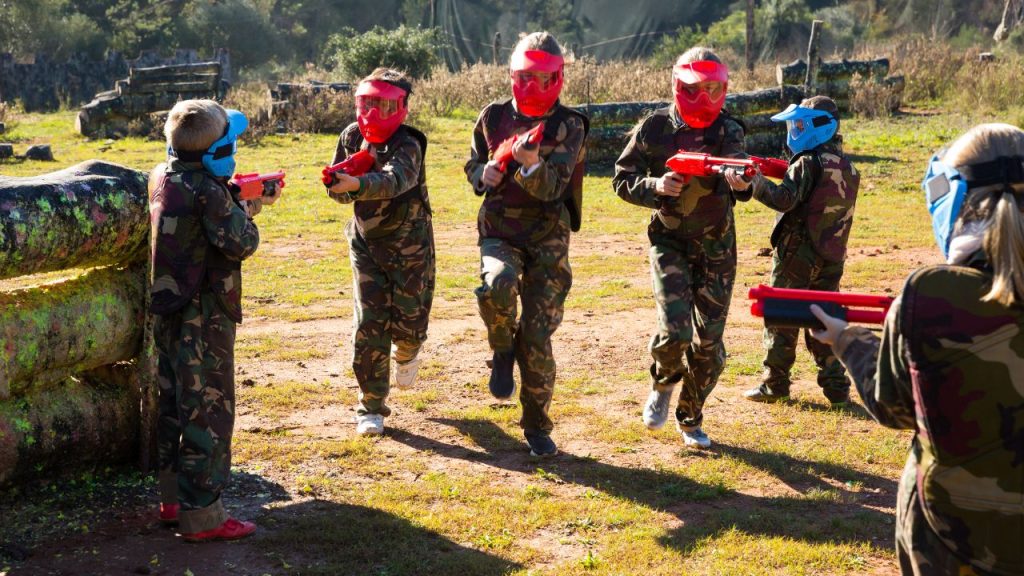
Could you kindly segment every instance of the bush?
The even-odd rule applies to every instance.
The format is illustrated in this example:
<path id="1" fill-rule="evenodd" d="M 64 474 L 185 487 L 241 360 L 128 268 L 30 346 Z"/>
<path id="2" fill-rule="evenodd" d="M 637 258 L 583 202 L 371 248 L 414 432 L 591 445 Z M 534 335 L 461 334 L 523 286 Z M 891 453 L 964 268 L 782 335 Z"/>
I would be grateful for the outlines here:
<path id="1" fill-rule="evenodd" d="M 401 70 L 414 79 L 429 78 L 432 69 L 439 61 L 437 51 L 442 45 L 442 37 L 440 29 L 409 28 L 403 25 L 391 31 L 377 26 L 362 35 L 348 28 L 330 37 L 322 54 L 322 59 L 325 65 L 342 73 L 350 80 L 355 81 L 367 75 L 377 67 L 384 66 Z"/>
<path id="2" fill-rule="evenodd" d="M 276 131 L 276 123 L 272 113 L 272 103 L 269 90 L 260 83 L 247 83 L 232 87 L 223 101 L 224 106 L 242 111 L 249 120 L 249 127 L 239 138 L 247 144 L 257 144 L 266 136 Z"/>
<path id="3" fill-rule="evenodd" d="M 890 117 L 900 102 L 900 96 L 891 85 L 877 81 L 872 77 L 865 78 L 856 73 L 850 81 L 850 99 L 849 104 L 851 112 L 856 115 L 869 118 Z"/>

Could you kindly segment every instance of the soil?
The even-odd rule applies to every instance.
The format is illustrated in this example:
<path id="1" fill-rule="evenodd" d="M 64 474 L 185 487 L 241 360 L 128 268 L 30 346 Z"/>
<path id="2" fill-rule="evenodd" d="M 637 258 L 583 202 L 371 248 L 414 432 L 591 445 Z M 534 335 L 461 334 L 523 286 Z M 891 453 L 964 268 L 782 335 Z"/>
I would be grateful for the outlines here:
<path id="1" fill-rule="evenodd" d="M 255 536 L 235 543 L 185 544 L 174 530 L 155 522 L 155 491 L 151 483 L 125 490 L 132 496 L 111 507 L 97 497 L 89 501 L 97 512 L 88 531 L 0 543 L 0 576 L 6 564 L 10 575 L 152 574 L 156 575 L 209 574 L 288 574 L 285 560 L 266 553 L 262 540 L 290 515 L 309 513 L 310 498 L 281 487 L 295 487 L 294 479 L 270 470 L 260 474 L 237 473 L 225 498 L 235 516 L 256 520 L 262 528 Z M 456 302 L 437 300 L 424 355 L 440 365 L 438 400 L 419 413 L 403 405 L 403 391 L 394 392 L 395 415 L 388 419 L 388 432 L 376 445 L 387 457 L 406 458 L 426 449 L 435 451 L 428 467 L 455 475 L 465 472 L 491 474 L 502 483 L 524 486 L 535 481 L 536 461 L 528 458 L 519 442 L 505 442 L 482 450 L 473 430 L 444 416 L 445 411 L 494 402 L 486 391 L 488 349 L 483 328 L 471 297 Z M 653 306 L 610 314 L 595 314 L 574 309 L 570 293 L 565 321 L 553 340 L 560 376 L 632 373 L 646 370 L 648 338 L 656 320 Z M 286 373 L 291 380 L 330 380 L 355 389 L 349 374 L 352 323 L 350 317 L 287 323 L 260 316 L 260 305 L 251 305 L 239 335 L 272 334 L 280 338 L 300 337 L 315 349 L 332 351 L 326 358 L 287 362 L 257 359 L 239 366 L 237 382 L 258 383 Z M 647 462 L 679 458 L 679 443 L 649 442 L 641 452 L 617 452 L 587 438 L 583 418 L 569 418 L 556 422 L 561 478 L 571 478 L 575 466 L 592 465 L 636 469 L 639 474 L 655 475 Z M 353 409 L 349 404 L 328 402 L 278 420 L 263 417 L 240 405 L 235 429 L 255 432 L 287 429 L 292 438 L 343 439 L 354 436 Z M 684 539 L 688 525 L 708 522 L 723 508 L 767 506 L 771 498 L 799 492 L 822 481 L 808 476 L 803 485 L 790 485 L 777 481 L 754 486 L 737 495 L 667 509 L 677 519 L 668 528 Z M 706 408 L 714 419 L 757 423 L 759 407 L 741 399 L 740 392 L 756 384 L 757 376 L 724 377 Z M 608 385 L 609 393 L 580 397 L 580 403 L 616 417 L 638 418 L 648 385 L 631 380 Z M 761 348 L 760 326 L 747 313 L 746 286 L 736 285 L 726 343 L 732 351 Z M 646 284 L 648 271 L 642 247 L 624 246 L 619 237 L 574 237 L 573 254 L 621 252 L 637 253 L 636 270 L 628 280 Z M 887 247 L 852 253 L 848 267 L 884 253 L 895 269 L 911 269 L 935 259 L 933 250 L 900 250 Z M 866 485 L 860 505 L 891 515 L 895 505 L 895 478 Z M 565 558 L 580 558 L 586 551 L 570 541 L 554 546 L 535 569 L 557 564 Z M 438 250 L 473 247 L 472 228 L 458 228 L 438 237 Z M 754 246 L 740 253 L 740 265 L 767 271 L 771 262 Z M 894 565 L 870 565 L 864 571 L 877 576 L 899 573 Z M 728 446 L 728 438 L 716 438 L 722 451 L 745 458 L 745 449 Z M 12 502 L 0 505 L 2 514 L 27 513 L 28 508 Z M 552 491 L 581 491 L 587 487 L 570 482 L 553 486 Z M 794 388 L 813 395 L 818 387 L 812 382 L 796 382 Z M 534 538 L 549 548 L 558 535 L 538 534 Z M 350 309 L 351 303 L 343 296 L 328 305 Z M 886 547 L 890 533 L 880 536 L 879 547 Z M 900 282 L 879 289 L 899 292 Z M 289 245 L 274 246 L 276 252 L 290 249 Z M 29 488 L 27 499 L 41 497 Z M 577 277 L 578 286 L 593 280 Z M 352 482 L 367 481 L 352 473 Z M 416 387 L 432 385 L 421 380 Z"/>

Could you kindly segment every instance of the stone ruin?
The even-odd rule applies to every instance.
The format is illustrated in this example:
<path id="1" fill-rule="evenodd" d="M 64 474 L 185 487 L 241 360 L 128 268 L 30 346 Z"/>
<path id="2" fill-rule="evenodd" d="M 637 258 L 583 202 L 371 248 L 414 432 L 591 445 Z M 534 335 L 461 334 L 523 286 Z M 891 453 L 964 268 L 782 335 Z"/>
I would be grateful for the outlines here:
<path id="1" fill-rule="evenodd" d="M 29 61 L 19 61 L 8 53 L 0 53 L 0 101 L 12 102 L 18 100 L 27 112 L 41 112 L 56 111 L 62 106 L 79 106 L 88 102 L 98 93 L 108 89 L 117 79 L 126 77 L 132 68 L 143 68 L 212 61 L 220 62 L 221 68 L 221 77 L 229 82 L 233 79 L 229 52 L 225 49 L 218 49 L 209 57 L 201 57 L 196 50 L 180 49 L 168 57 L 151 50 L 143 51 L 136 59 L 128 59 L 116 51 L 108 52 L 102 60 L 93 60 L 83 54 L 77 54 L 64 61 L 53 61 L 45 54 L 37 54 Z"/>
<path id="2" fill-rule="evenodd" d="M 81 108 L 76 119 L 75 127 L 78 132 L 87 137 L 107 137 L 122 136 L 130 133 L 148 134 L 163 123 L 167 112 L 179 100 L 205 98 L 222 100 L 229 86 L 223 78 L 221 63 L 214 61 L 130 69 L 127 78 L 116 81 L 114 89 L 97 94 L 93 100 Z"/>
<path id="3" fill-rule="evenodd" d="M 0 484 L 77 464 L 125 462 L 138 456 L 144 470 L 149 468 L 155 427 L 155 371 L 151 325 L 147 315 L 149 214 L 146 174 L 114 164 L 92 160 L 57 172 L 29 178 L 0 177 L 0 220 L 6 223 L 0 236 L 0 377 Z M 52 280 L 54 274 L 61 274 L 66 279 Z"/>

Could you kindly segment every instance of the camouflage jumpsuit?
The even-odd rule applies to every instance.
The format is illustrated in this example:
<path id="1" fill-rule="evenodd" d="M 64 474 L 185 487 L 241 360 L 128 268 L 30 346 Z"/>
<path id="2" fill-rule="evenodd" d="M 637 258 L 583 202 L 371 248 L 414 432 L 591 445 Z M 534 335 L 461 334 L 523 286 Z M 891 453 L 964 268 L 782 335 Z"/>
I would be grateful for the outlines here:
<path id="1" fill-rule="evenodd" d="M 354 320 L 352 368 L 360 388 L 358 413 L 388 416 L 392 412 L 385 402 L 389 392 L 390 356 L 401 362 L 407 362 L 415 358 L 427 336 L 428 322 L 435 284 L 435 256 L 431 214 L 427 191 L 423 159 L 426 149 L 426 137 L 416 129 L 403 125 L 384 144 L 369 144 L 362 137 L 354 122 L 341 133 L 333 161 L 337 163 L 361 149 L 372 148 L 376 154 L 376 163 L 372 171 L 359 177 L 361 187 L 354 194 L 354 216 L 345 229 L 353 274 Z"/>
<path id="2" fill-rule="evenodd" d="M 216 528 L 227 519 L 220 496 L 229 478 L 235 405 L 233 361 L 236 323 L 242 322 L 240 262 L 256 251 L 260 238 L 256 227 L 222 182 L 205 172 L 201 164 L 172 160 L 164 173 L 154 172 L 156 179 L 150 199 L 152 275 L 152 312 L 156 314 L 154 330 L 158 359 L 159 409 L 158 436 L 158 457 L 162 503 L 181 503 L 180 528 L 183 533 L 194 533 Z"/>
<path id="3" fill-rule="evenodd" d="M 917 430 L 900 484 L 897 508 L 896 543 L 902 574 L 918 576 L 947 573 L 955 575 L 1024 574 L 1024 348 L 1024 309 L 981 301 L 993 278 L 979 252 L 968 266 L 932 266 L 915 272 L 887 315 L 881 340 L 866 328 L 850 326 L 842 332 L 832 348 L 850 373 L 867 409 L 879 423 L 892 428 Z"/>
<path id="4" fill-rule="evenodd" d="M 778 186 L 762 176 L 753 183 L 753 197 L 769 207 L 783 213 L 772 234 L 773 260 L 771 287 L 838 291 L 844 268 L 847 242 L 853 221 L 854 207 L 859 185 L 859 175 L 843 154 L 840 143 L 834 141 L 796 156 L 792 161 L 782 183 Z M 799 329 L 771 327 L 764 330 L 764 340 L 767 351 L 763 363 L 766 369 L 763 387 L 774 396 L 789 395 L 790 371 L 795 361 Z M 847 400 L 849 393 L 849 385 L 842 366 L 828 346 L 816 340 L 805 329 L 804 340 L 818 367 L 818 383 L 829 400 L 837 402 Z"/>
<path id="5" fill-rule="evenodd" d="M 502 183 L 495 190 L 485 190 L 481 180 L 485 164 L 499 144 L 508 137 L 525 132 L 537 124 L 538 120 L 519 115 L 510 100 L 491 104 L 484 108 L 474 127 L 471 156 L 465 167 L 467 178 L 478 194 L 486 194 L 478 216 L 479 243 L 481 254 L 481 286 L 475 290 L 481 317 L 486 325 L 491 349 L 500 352 L 512 350 L 519 366 L 522 383 L 520 398 L 523 408 L 521 425 L 527 432 L 550 432 L 554 426 L 548 414 L 557 370 L 551 348 L 551 338 L 563 319 L 564 302 L 572 283 L 572 275 L 568 257 L 570 230 L 578 227 L 578 212 L 573 213 L 571 184 L 585 153 L 586 119 L 557 103 L 544 118 L 546 123 L 539 151 L 541 161 L 527 177 L 515 161 L 509 163 Z M 523 302 L 517 326 L 517 298 Z"/>
<path id="6" fill-rule="evenodd" d="M 744 128 L 724 112 L 707 129 L 693 129 L 682 122 L 672 105 L 657 111 L 640 122 L 616 163 L 613 186 L 621 199 L 653 210 L 648 230 L 652 279 L 658 315 L 658 330 L 650 342 L 652 387 L 663 391 L 683 381 L 675 416 L 684 429 L 692 429 L 701 425 L 703 404 L 715 386 L 724 367 L 726 355 L 723 336 L 736 270 L 736 237 L 733 214 L 734 196 L 723 177 L 691 178 L 678 197 L 661 196 L 655 193 L 656 182 L 667 170 L 665 162 L 679 150 L 709 153 L 716 156 L 745 157 Z"/>

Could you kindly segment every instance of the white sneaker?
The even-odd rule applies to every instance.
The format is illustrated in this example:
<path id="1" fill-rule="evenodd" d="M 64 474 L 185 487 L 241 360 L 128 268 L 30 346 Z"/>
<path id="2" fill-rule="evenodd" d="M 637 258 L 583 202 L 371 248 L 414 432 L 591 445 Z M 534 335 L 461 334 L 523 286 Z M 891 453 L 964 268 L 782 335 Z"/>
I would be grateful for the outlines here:
<path id="1" fill-rule="evenodd" d="M 663 390 L 652 390 L 645 404 L 643 412 L 643 421 L 649 430 L 657 430 L 663 427 L 667 420 L 674 389 L 674 387 Z"/>
<path id="2" fill-rule="evenodd" d="M 681 431 L 685 446 L 694 448 L 707 449 L 711 447 L 711 442 L 708 436 L 702 431 L 700 427 L 690 430 L 681 429 Z"/>
<path id="3" fill-rule="evenodd" d="M 383 422 L 385 418 L 379 414 L 365 414 L 363 415 L 357 415 L 356 421 L 357 425 L 357 434 L 361 436 L 368 435 L 379 435 L 383 434 L 384 428 Z"/>
<path id="4" fill-rule="evenodd" d="M 415 382 L 418 370 L 423 360 L 418 357 L 404 363 L 395 362 L 394 380 L 393 384 L 396 389 L 406 389 L 412 387 Z"/>

